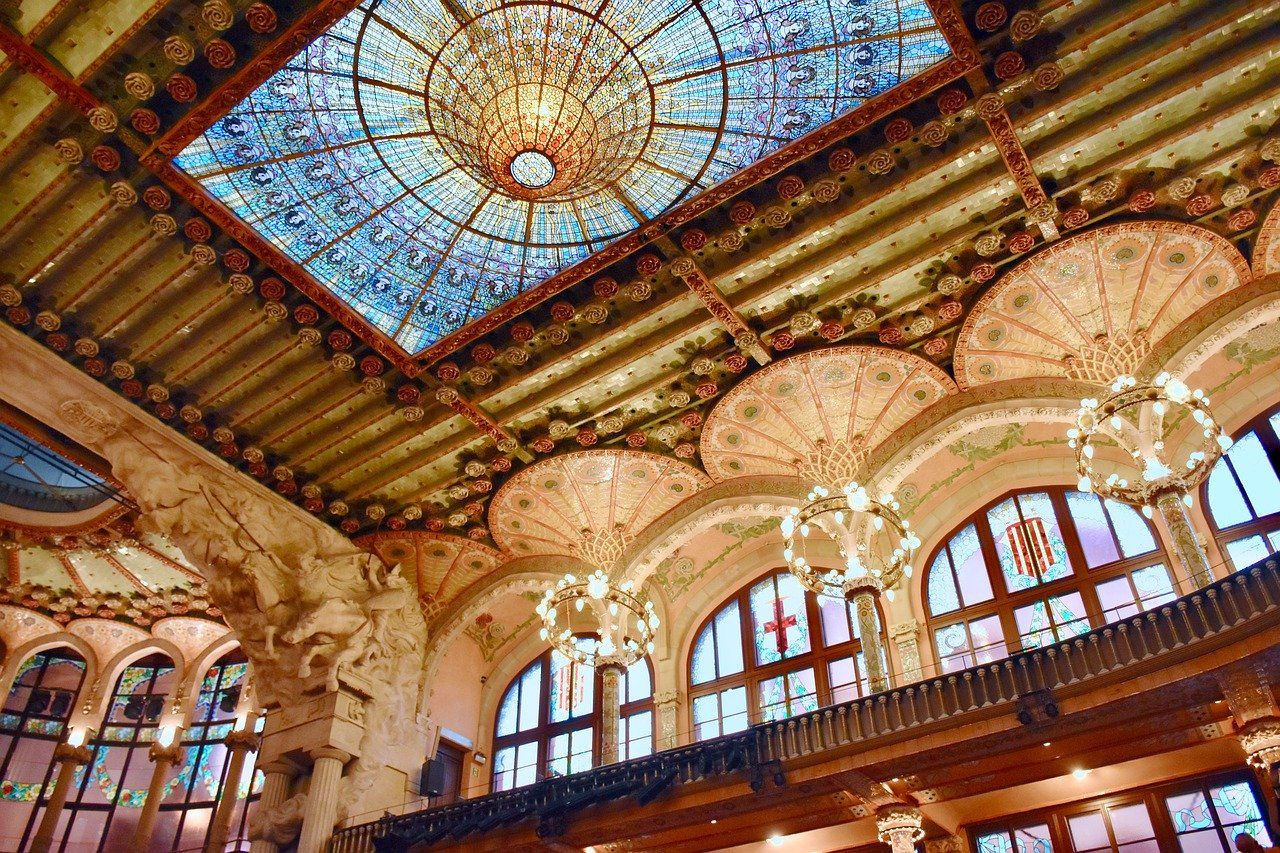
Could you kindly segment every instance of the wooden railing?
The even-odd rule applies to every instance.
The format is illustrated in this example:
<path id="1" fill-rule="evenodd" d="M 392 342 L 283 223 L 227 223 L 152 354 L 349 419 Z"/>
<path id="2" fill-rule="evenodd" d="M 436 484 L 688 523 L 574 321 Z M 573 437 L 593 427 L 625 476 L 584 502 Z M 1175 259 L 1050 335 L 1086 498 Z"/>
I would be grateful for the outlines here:
<path id="1" fill-rule="evenodd" d="M 371 850 L 402 850 L 411 845 L 453 840 L 536 817 L 540 836 L 558 835 L 568 815 L 590 805 L 632 796 L 642 806 L 669 787 L 704 779 L 744 775 L 756 791 L 773 777 L 781 784 L 783 762 L 938 724 L 964 722 L 963 718 L 996 709 L 1057 716 L 1054 691 L 1070 691 L 1114 672 L 1173 655 L 1256 622 L 1280 608 L 1280 561 L 1272 557 L 1175 601 L 1044 648 L 1017 653 L 1008 658 L 779 721 L 756 725 L 742 732 L 567 776 L 544 780 L 522 788 L 342 829 L 332 837 L 332 853 L 364 853 Z"/>

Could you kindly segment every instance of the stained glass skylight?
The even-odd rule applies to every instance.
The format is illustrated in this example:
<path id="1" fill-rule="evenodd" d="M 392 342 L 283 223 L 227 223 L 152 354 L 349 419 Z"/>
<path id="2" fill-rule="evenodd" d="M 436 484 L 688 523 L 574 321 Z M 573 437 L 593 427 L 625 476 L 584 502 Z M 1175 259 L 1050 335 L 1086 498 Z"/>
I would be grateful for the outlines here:
<path id="1" fill-rule="evenodd" d="M 421 350 L 633 229 L 948 55 L 948 48 L 923 0 L 532 0 L 384 0 L 362 4 L 313 42 L 180 154 L 175 163 L 352 308 L 410 353 Z"/>

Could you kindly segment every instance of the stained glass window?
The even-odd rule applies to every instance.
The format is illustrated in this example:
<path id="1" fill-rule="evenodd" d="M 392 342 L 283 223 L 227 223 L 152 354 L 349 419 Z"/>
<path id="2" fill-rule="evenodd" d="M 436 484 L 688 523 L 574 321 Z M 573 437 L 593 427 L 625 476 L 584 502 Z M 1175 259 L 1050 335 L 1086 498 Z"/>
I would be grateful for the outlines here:
<path id="1" fill-rule="evenodd" d="M 552 776 L 576 773 L 594 766 L 599 756 L 597 739 L 602 717 L 600 672 L 572 661 L 555 650 L 545 651 L 509 683 L 496 713 L 492 786 L 494 791 L 508 790 Z M 654 723 L 650 662 L 643 659 L 631 665 L 620 679 L 619 757 L 625 758 L 646 755 L 653 751 Z"/>
<path id="2" fill-rule="evenodd" d="M 37 814 L 53 788 L 55 747 L 62 739 L 85 674 L 84 660 L 70 648 L 38 653 L 21 663 L 0 715 L 0 850 L 23 850 L 36 829 Z"/>
<path id="3" fill-rule="evenodd" d="M 1232 446 L 1212 470 L 1203 489 L 1210 521 L 1218 532 L 1217 540 L 1235 570 L 1242 569 L 1280 550 L 1280 410 L 1259 417 L 1245 427 Z"/>
<path id="4" fill-rule="evenodd" d="M 691 702 L 695 739 L 701 740 L 743 730 L 752 723 L 783 718 L 868 695 L 869 688 L 855 608 L 844 599 L 809 594 L 788 571 L 775 571 L 740 590 L 710 616 L 696 637 L 690 656 Z M 876 615 L 881 634 L 882 662 L 888 672 L 883 620 L 878 611 Z M 748 636 L 751 648 L 744 657 L 743 647 Z"/>
<path id="5" fill-rule="evenodd" d="M 1247 833 L 1254 836 L 1264 848 L 1271 845 L 1271 839 L 1261 818 L 1261 809 L 1251 786 L 1243 781 L 1207 786 L 1167 797 L 1165 803 L 1182 851 L 1232 850 L 1234 838 L 1238 833 Z"/>
<path id="6" fill-rule="evenodd" d="M 1072 849 L 1078 853 L 1093 853 L 1097 851 L 1132 853 L 1159 853 L 1160 848 L 1146 804 L 1139 802 L 1117 805 L 1108 805 L 1099 809 L 1068 816 L 1067 824 L 1072 843 Z"/>
<path id="7" fill-rule="evenodd" d="M 162 654 L 154 654 L 124 668 L 116 682 L 108 712 L 101 729 L 90 742 L 91 760 L 75 775 L 75 784 L 66 806 L 68 817 L 60 828 L 62 844 L 82 850 L 94 849 L 98 851 L 128 849 L 131 845 L 138 812 L 144 804 L 151 778 L 153 765 L 148 759 L 148 750 L 155 738 L 166 701 L 176 685 L 176 675 L 172 662 Z M 193 763 L 184 763 L 170 778 L 163 791 L 166 798 L 188 781 L 195 768 Z"/>
<path id="8" fill-rule="evenodd" d="M 816 0 L 777 5 L 712 0 L 698 4 L 580 3 L 385 0 L 363 3 L 308 46 L 181 153 L 175 162 L 229 209 L 405 350 L 417 352 L 615 239 L 949 54 L 924 0 L 862 0 L 852 5 Z"/>
<path id="9" fill-rule="evenodd" d="M 1152 525 L 1131 507 L 1087 493 L 1057 488 L 1014 493 L 995 500 L 966 520 L 929 556 L 925 587 L 930 627 L 941 671 L 952 672 L 997 660 L 1018 649 L 1038 648 L 1068 639 L 1106 622 L 1116 621 L 1173 600 L 1178 594 L 1168 563 Z"/>
<path id="10" fill-rule="evenodd" d="M 160 807 L 154 838 L 170 839 L 172 849 L 193 849 L 203 846 L 216 804 L 229 782 L 227 778 L 229 755 L 223 742 L 236 725 L 238 704 L 248 676 L 248 665 L 242 653 L 237 650 L 221 659 L 204 674 L 191 722 L 182 734 L 180 757 L 174 772 L 180 783 L 170 787 Z M 234 780 L 237 802 L 231 825 L 239 831 L 247 820 L 246 810 L 261 789 L 262 775 L 254 769 L 254 755 L 249 755 L 238 779 Z"/>
<path id="11" fill-rule="evenodd" d="M 1011 830 L 1004 830 L 989 832 L 979 835 L 976 842 L 979 853 L 1053 853 L 1053 846 L 1047 824 L 1034 824 Z"/>

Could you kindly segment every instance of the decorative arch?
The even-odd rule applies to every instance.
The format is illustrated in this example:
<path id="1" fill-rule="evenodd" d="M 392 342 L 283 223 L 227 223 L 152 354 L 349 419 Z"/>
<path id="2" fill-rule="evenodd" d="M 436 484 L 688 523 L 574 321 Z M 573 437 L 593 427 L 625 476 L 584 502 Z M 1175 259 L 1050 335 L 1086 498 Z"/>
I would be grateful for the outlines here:
<path id="1" fill-rule="evenodd" d="M 680 461 L 644 451 L 606 449 L 580 451 L 546 459 L 522 470 L 499 489 L 492 502 L 489 516 L 491 533 L 505 553 L 518 556 L 540 554 L 574 555 L 586 548 L 594 557 L 593 564 L 619 558 L 627 543 L 663 514 L 712 483 L 700 470 Z"/>
<path id="2" fill-rule="evenodd" d="M 383 531 L 360 538 L 356 544 L 371 550 L 389 565 L 402 565 L 405 574 L 415 578 L 419 598 L 425 618 L 429 621 L 440 615 L 450 603 L 466 589 L 496 571 L 503 561 L 503 555 L 494 549 L 473 540 L 448 534 L 420 531 Z"/>
<path id="3" fill-rule="evenodd" d="M 925 620 L 941 672 L 951 672 L 1005 657 L 1012 652 L 1045 646 L 1176 599 L 1179 584 L 1155 528 L 1132 507 L 1060 486 L 1039 486 L 1003 493 L 953 525 L 922 564 Z"/>
<path id="4" fill-rule="evenodd" d="M 745 583 L 704 618 L 696 630 L 685 668 L 693 740 L 703 740 L 742 730 L 755 723 L 784 718 L 869 694 L 856 613 L 851 603 L 837 597 L 817 596 L 803 588 L 787 569 L 775 567 Z M 885 616 L 877 609 L 884 650 L 888 645 L 884 638 Z"/>
<path id="5" fill-rule="evenodd" d="M 1276 202 L 1271 208 L 1259 229 L 1255 242 L 1252 260 L 1253 274 L 1258 277 L 1280 273 L 1280 202 Z"/>
<path id="6" fill-rule="evenodd" d="M 958 390 L 949 376 L 938 367 L 914 354 L 873 346 L 839 346 L 807 352 L 778 361 L 747 377 L 716 403 L 701 433 L 701 457 L 708 473 L 717 481 L 746 476 L 796 476 L 812 482 L 816 468 L 855 472 L 867 454 L 917 414 Z"/>
<path id="7" fill-rule="evenodd" d="M 1153 348 L 1181 323 L 1209 303 L 1252 280 L 1248 263 L 1228 240 L 1203 228 L 1174 222 L 1134 222 L 1096 228 L 1061 241 L 1023 261 L 1000 280 L 975 304 L 958 335 L 952 367 L 961 389 L 1002 381 L 1043 376 L 1108 381 L 1119 373 L 1136 371 Z"/>

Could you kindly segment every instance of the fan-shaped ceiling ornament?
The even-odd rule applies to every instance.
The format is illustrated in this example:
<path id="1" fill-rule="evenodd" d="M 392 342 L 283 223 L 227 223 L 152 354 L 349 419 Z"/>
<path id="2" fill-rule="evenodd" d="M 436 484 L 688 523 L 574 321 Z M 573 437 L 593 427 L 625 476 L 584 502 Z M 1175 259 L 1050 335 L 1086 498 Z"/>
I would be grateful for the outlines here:
<path id="1" fill-rule="evenodd" d="M 423 531 L 409 532 L 387 532 L 374 533 L 357 540 L 358 544 L 371 550 L 390 565 L 399 564 L 405 576 L 416 578 L 419 597 L 425 616 L 429 619 L 439 614 L 446 605 L 474 583 L 494 571 L 502 562 L 501 554 L 488 546 L 460 537 Z"/>
<path id="2" fill-rule="evenodd" d="M 689 465 L 661 455 L 639 451 L 603 449 L 576 452 L 541 461 L 521 471 L 499 490 L 491 505 L 489 518 L 492 535 L 505 552 L 520 555 L 545 554 L 578 556 L 596 566 L 607 570 L 619 559 L 628 544 L 653 521 L 712 482 L 703 474 Z"/>
<path id="3" fill-rule="evenodd" d="M 962 389 L 1005 380 L 1053 377 L 1109 382 L 1117 375 L 1138 373 L 1143 360 L 1162 339 L 1208 303 L 1251 280 L 1249 265 L 1229 241 L 1203 228 L 1172 222 L 1143 222 L 1101 227 L 1065 240 L 1019 264 L 986 293 L 969 314 L 957 340 L 952 368 Z"/>
<path id="4" fill-rule="evenodd" d="M 1276 202 L 1272 207 L 1260 228 L 1256 239 L 1252 262 L 1254 276 L 1259 277 L 1280 273 L 1280 202 Z"/>
<path id="5" fill-rule="evenodd" d="M 833 347 L 793 356 L 764 368 L 736 386 L 715 407 L 704 426 L 701 441 L 701 459 L 712 478 L 720 480 L 749 475 L 797 475 L 809 482 L 846 482 L 857 478 L 868 453 L 920 412 L 958 390 L 944 370 L 913 354 L 872 346 Z"/>

